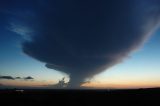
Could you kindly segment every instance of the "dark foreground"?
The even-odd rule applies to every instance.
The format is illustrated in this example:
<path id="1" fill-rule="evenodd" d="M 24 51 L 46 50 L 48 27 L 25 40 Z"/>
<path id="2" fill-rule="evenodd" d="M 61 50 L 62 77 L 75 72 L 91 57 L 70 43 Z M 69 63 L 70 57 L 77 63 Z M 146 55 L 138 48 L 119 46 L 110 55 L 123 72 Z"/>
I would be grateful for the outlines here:
<path id="1" fill-rule="evenodd" d="M 91 106 L 95 105 L 100 106 L 112 106 L 115 104 L 121 106 L 125 105 L 130 106 L 137 106 L 139 105 L 144 106 L 148 105 L 153 106 L 158 105 L 156 106 L 160 106 L 160 89 L 140 89 L 138 90 L 92 90 L 24 90 L 24 92 L 20 91 L 12 90 L 0 90 L 0 100 L 1 104 L 5 104 L 3 106 L 9 105 L 24 106 L 34 105 L 39 106 L 43 105 L 47 106 L 48 105 L 57 106 L 61 105 L 68 106 L 72 105 L 75 106 L 79 105 L 82 106 L 86 105 Z"/>

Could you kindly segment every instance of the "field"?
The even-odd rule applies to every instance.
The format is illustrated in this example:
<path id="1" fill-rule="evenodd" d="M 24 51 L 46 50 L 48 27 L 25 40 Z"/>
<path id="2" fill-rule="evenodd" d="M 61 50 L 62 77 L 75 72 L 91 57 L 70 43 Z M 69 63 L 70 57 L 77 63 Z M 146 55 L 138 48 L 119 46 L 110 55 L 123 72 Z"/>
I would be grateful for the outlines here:
<path id="1" fill-rule="evenodd" d="M 101 105 L 106 106 L 111 106 L 115 104 L 118 105 L 122 105 L 135 106 L 139 105 L 144 106 L 148 105 L 153 106 L 154 104 L 158 105 L 159 104 L 160 106 L 160 90 L 159 88 L 155 88 L 153 89 L 146 89 L 126 90 L 49 90 L 45 89 L 41 90 L 35 89 L 15 90 L 17 89 L 0 90 L 0 98 L 1 104 L 10 105 L 23 106 L 34 105 L 39 106 L 43 105 L 47 106 L 48 105 L 57 106 L 61 105 L 68 106 L 72 105 L 76 106 L 79 105 L 81 106 L 86 105 L 90 106 L 94 105 L 101 106 Z"/>

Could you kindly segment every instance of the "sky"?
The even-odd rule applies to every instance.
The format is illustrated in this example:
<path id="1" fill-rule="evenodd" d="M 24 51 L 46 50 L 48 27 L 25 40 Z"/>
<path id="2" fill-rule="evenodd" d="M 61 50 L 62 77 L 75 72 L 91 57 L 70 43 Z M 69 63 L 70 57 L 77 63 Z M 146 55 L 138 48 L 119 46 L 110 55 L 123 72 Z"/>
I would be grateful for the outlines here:
<path id="1" fill-rule="evenodd" d="M 109 5 L 105 1 L 98 6 L 96 2 L 91 3 L 87 0 L 88 2 L 83 2 L 78 4 L 74 4 L 72 0 L 66 4 L 66 2 L 62 0 L 62 4 L 54 0 L 56 2 L 42 0 L 31 2 L 24 1 L 23 3 L 18 0 L 14 0 L 10 2 L 6 0 L 6 2 L 1 2 L 0 13 L 0 87 L 4 86 L 8 87 L 12 86 L 17 87 L 36 87 L 40 88 L 51 87 L 64 77 L 65 77 L 65 82 L 70 82 L 71 87 L 80 85 L 85 87 L 98 88 L 137 88 L 160 87 L 160 51 L 159 47 L 160 43 L 160 27 L 156 25 L 159 21 L 160 9 L 156 7 L 160 5 L 160 3 L 155 4 L 156 0 L 146 0 L 149 4 L 142 0 L 144 2 L 136 2 L 133 14 L 138 16 L 130 15 L 131 11 L 126 11 L 128 2 L 124 0 L 118 6 L 111 2 L 111 6 L 106 9 L 106 6 L 101 4 Z M 114 25 L 106 25 L 107 22 Z M 58 40 L 61 43 L 54 43 Z M 76 11 L 71 11 L 74 7 Z M 147 13 L 150 9 L 152 13 Z M 140 28 L 144 25 L 148 27 Z M 82 33 L 85 37 L 80 37 Z M 143 6 L 145 3 L 148 7 Z M 95 10 L 93 6 L 97 6 Z M 138 14 L 142 12 L 142 16 Z M 120 9 L 121 12 L 116 12 Z M 85 14 L 90 14 L 84 17 Z M 125 15 L 128 18 L 124 18 Z M 77 7 L 73 6 L 77 5 Z M 80 7 L 84 6 L 84 8 Z"/>

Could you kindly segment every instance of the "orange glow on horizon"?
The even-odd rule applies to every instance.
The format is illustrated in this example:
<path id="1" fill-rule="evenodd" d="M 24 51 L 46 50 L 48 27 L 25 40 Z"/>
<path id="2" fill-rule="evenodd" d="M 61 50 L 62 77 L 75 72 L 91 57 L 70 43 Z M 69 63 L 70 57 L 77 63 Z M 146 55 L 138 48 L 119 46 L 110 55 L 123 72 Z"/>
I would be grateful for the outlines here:
<path id="1" fill-rule="evenodd" d="M 104 89 L 109 89 L 107 88 L 112 89 L 124 89 L 139 88 L 149 88 L 156 87 L 160 87 L 160 82 L 133 82 L 119 83 L 110 83 L 106 82 L 102 83 L 98 82 L 100 83 L 96 82 L 92 82 L 90 83 L 86 83 L 81 85 L 84 87 L 89 87 L 93 88 L 91 87 L 95 88 Z"/>
<path id="2" fill-rule="evenodd" d="M 0 82 L 2 85 L 10 86 L 14 86 L 21 87 L 21 86 L 28 87 L 42 87 L 56 83 L 52 81 L 24 81 L 18 80 L 20 81 L 14 80 L 10 81 L 12 80 L 5 80 L 2 82 Z"/>
<path id="3" fill-rule="evenodd" d="M 118 80 L 120 81 L 115 82 L 117 81 L 111 81 L 97 82 L 95 81 L 88 83 L 83 84 L 80 86 L 90 88 L 107 89 L 124 89 L 139 88 L 145 88 L 160 87 L 160 82 L 158 81 L 150 81 L 152 80 L 148 81 L 122 81 Z M 0 82 L 0 84 L 8 86 L 26 87 L 45 87 L 49 85 L 53 85 L 57 83 L 58 82 L 52 81 L 33 81 L 17 80 L 4 80 Z"/>

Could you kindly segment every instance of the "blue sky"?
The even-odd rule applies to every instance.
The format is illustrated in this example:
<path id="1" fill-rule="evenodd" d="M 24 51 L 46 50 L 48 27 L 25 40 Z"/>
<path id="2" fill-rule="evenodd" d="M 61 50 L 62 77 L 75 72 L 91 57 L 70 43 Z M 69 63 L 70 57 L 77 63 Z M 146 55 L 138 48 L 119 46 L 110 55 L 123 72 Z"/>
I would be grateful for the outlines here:
<path id="1" fill-rule="evenodd" d="M 138 50 L 132 54 L 121 63 L 116 65 L 112 67 L 108 70 L 98 75 L 97 75 L 95 79 L 99 81 L 101 84 L 106 83 L 104 86 L 111 83 L 117 84 L 121 83 L 122 85 L 127 82 L 131 87 L 141 87 L 143 87 L 139 85 L 142 83 L 146 83 L 146 87 L 155 86 L 160 86 L 160 64 L 159 66 L 160 60 L 160 51 L 159 47 L 160 43 L 160 38 L 159 33 L 160 35 L 160 30 L 157 30 L 145 44 Z M 132 86 L 132 85 L 135 81 L 137 84 L 137 86 L 135 85 Z M 137 83 L 139 83 L 140 81 L 140 84 Z"/>
<path id="2" fill-rule="evenodd" d="M 111 84 L 115 84 L 129 82 L 129 86 L 132 86 L 132 83 L 138 81 L 136 82 L 141 82 L 143 81 L 148 82 L 148 86 L 150 86 L 150 83 L 154 83 L 160 81 L 160 64 L 159 66 L 160 60 L 160 51 L 159 47 L 160 43 L 160 35 L 159 37 L 160 31 L 158 30 L 157 30 L 150 39 L 146 42 L 144 46 L 139 49 L 139 50 L 132 54 L 128 57 L 122 62 L 116 65 L 108 70 L 97 75 L 91 80 L 91 82 L 99 84 L 101 87 L 101 83 L 104 86 L 108 87 L 108 83 Z M 1 48 L 0 63 L 1 64 L 0 71 L 0 75 L 18 76 L 25 77 L 26 75 L 31 76 L 35 78 L 35 82 L 43 82 L 47 81 L 49 82 L 45 84 L 53 84 L 55 83 L 63 77 L 67 77 L 68 76 L 64 73 L 59 72 L 55 70 L 49 69 L 44 66 L 44 63 L 38 61 L 28 56 L 22 52 L 21 47 L 22 38 L 18 34 L 10 32 L 6 33 L 3 33 L 6 35 L 3 37 L 1 37 L 0 48 Z M 0 84 L 4 82 L 4 80 L 0 80 Z M 160 84 L 160 83 L 158 83 L 159 85 L 156 85 L 157 83 L 155 85 L 156 86 L 160 86 Z"/>
<path id="3" fill-rule="evenodd" d="M 118 1 L 105 1 L 100 2 L 96 1 L 80 1 L 72 2 L 74 1 L 66 2 L 65 0 L 61 2 L 54 0 L 53 1 L 47 0 L 41 0 L 35 1 L 25 0 L 22 2 L 21 0 L 9 1 L 0 2 L 0 84 L 19 86 L 38 86 L 51 85 L 56 83 L 65 76 L 67 83 L 70 77 L 70 84 L 76 87 L 83 83 L 85 78 L 93 77 L 89 79 L 89 83 L 84 83 L 84 86 L 98 87 L 103 88 L 128 88 L 151 87 L 160 87 L 160 51 L 159 47 L 160 43 L 160 28 L 155 31 L 147 41 L 145 39 L 150 32 L 154 30 L 160 21 L 160 1 L 152 2 L 152 0 L 134 0 L 136 1 L 128 0 L 124 0 L 124 2 Z M 30 76 L 34 78 L 34 81 L 14 80 L 3 79 L 1 76 L 24 77 Z M 65 74 L 54 69 L 62 70 Z M 103 71 L 103 67 L 110 68 Z M 121 59 L 123 61 L 117 64 Z M 146 41 L 144 45 L 141 44 Z M 113 65 L 113 67 L 109 66 Z"/>
<path id="4" fill-rule="evenodd" d="M 21 47 L 22 38 L 18 34 L 11 32 L 7 31 L 10 33 L 4 33 L 5 35 L 0 39 L 1 41 L 0 46 L 1 50 L 0 61 L 1 66 L 0 69 L 0 75 L 4 75 L 15 76 L 26 76 L 26 75 L 35 77 L 35 79 L 40 81 L 45 80 L 51 80 L 56 81 L 60 79 L 64 76 L 62 73 L 48 69 L 44 66 L 44 63 L 42 63 L 34 59 L 33 59 L 22 52 Z"/>

